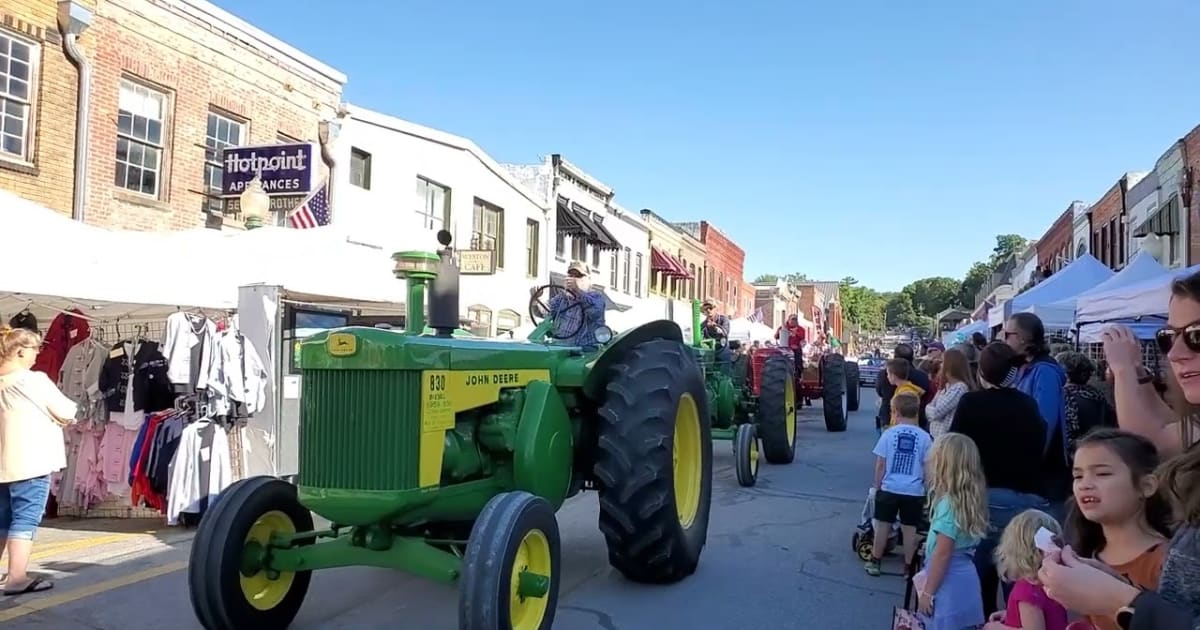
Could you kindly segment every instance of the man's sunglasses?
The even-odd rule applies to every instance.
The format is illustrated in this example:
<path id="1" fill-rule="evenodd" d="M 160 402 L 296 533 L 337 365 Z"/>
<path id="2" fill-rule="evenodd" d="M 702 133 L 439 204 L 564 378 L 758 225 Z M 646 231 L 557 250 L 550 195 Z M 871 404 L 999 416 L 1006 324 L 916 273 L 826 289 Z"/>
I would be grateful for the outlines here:
<path id="1" fill-rule="evenodd" d="M 578 279 L 583 277 L 583 274 L 579 272 L 575 271 L 568 271 L 567 274 L 568 277 Z"/>
<path id="2" fill-rule="evenodd" d="M 1156 332 L 1155 339 L 1161 353 L 1168 353 L 1174 345 L 1176 340 L 1181 338 L 1187 348 L 1194 353 L 1200 353 L 1200 321 L 1180 328 L 1166 326 Z"/>

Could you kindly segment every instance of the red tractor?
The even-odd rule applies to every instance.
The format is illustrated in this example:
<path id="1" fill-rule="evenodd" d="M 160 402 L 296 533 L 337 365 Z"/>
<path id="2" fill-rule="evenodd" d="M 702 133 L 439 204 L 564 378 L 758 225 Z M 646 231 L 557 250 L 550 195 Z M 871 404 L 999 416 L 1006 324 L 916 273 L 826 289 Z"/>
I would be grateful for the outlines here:
<path id="1" fill-rule="evenodd" d="M 807 361 L 797 377 L 797 390 L 805 405 L 811 406 L 813 400 L 822 400 L 823 415 L 827 431 L 834 432 L 846 431 L 849 412 L 857 411 L 859 407 L 859 376 L 857 363 L 853 361 L 846 361 L 842 355 L 835 352 L 825 352 L 815 361 Z"/>

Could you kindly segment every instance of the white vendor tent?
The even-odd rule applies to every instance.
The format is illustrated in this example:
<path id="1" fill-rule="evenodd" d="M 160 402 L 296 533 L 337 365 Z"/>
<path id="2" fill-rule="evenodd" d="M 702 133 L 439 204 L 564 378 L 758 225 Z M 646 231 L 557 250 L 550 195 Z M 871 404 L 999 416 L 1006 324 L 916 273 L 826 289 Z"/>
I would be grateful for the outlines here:
<path id="1" fill-rule="evenodd" d="M 161 258 L 187 255 L 180 243 L 188 240 L 188 233 L 162 234 L 116 232 L 84 224 L 6 191 L 0 190 L 0 220 L 28 236 L 8 239 L 3 248 L 4 273 L 0 275 L 0 313 L 6 316 L 27 309 L 42 318 L 70 309 L 79 309 L 87 318 L 107 320 L 163 317 L 179 308 L 200 309 L 228 309 L 236 305 L 236 286 L 217 296 L 196 287 L 192 280 L 204 275 L 180 274 L 173 266 L 161 263 Z M 196 261 L 198 268 L 203 268 L 203 259 L 187 257 L 180 260 Z"/>
<path id="2" fill-rule="evenodd" d="M 729 336 L 731 340 L 748 341 L 766 341 L 774 338 L 774 331 L 768 326 L 759 322 L 751 320 L 747 318 L 730 319 L 730 332 Z"/>
<path id="3" fill-rule="evenodd" d="M 1165 320 L 1170 296 L 1170 285 L 1174 280 L 1200 271 L 1200 264 L 1188 268 L 1175 270 L 1118 288 L 1082 296 L 1077 304 L 1076 315 L 1080 342 L 1094 343 L 1100 340 L 1099 336 L 1106 324 L 1121 323 L 1132 328 L 1139 338 L 1146 339 L 1152 338 Z"/>
<path id="4" fill-rule="evenodd" d="M 1103 282 L 1077 295 L 1049 304 L 1033 306 L 1025 310 L 1038 314 L 1047 330 L 1055 330 L 1074 329 L 1076 320 L 1075 315 L 1078 302 L 1088 296 L 1117 290 L 1151 278 L 1167 276 L 1168 271 L 1147 252 L 1139 252 L 1123 269 Z"/>
<path id="5" fill-rule="evenodd" d="M 1114 275 L 1114 272 L 1090 254 L 1086 254 L 1073 261 L 1064 268 L 1030 289 L 1016 296 L 1005 305 L 1005 318 L 1013 313 L 1025 311 L 1033 307 L 1054 303 L 1077 295 L 1105 281 Z"/>

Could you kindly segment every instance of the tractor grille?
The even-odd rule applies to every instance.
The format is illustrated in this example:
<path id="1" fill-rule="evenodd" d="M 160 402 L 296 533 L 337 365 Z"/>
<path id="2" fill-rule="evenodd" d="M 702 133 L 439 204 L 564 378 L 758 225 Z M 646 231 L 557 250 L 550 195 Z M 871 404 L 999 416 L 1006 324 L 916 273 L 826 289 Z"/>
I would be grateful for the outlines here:
<path id="1" fill-rule="evenodd" d="M 420 420 L 419 404 L 421 379 L 419 371 L 383 370 L 317 370 L 305 370 L 300 429 L 299 484 L 307 487 L 356 490 L 404 490 L 418 487 Z"/>

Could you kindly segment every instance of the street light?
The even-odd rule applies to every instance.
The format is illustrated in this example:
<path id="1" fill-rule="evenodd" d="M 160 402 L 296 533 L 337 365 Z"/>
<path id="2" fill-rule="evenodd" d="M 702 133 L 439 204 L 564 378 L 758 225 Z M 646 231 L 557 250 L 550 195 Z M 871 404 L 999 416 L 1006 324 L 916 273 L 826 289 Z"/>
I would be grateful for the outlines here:
<path id="1" fill-rule="evenodd" d="M 260 176 L 256 174 L 239 197 L 240 203 L 240 209 L 244 219 L 244 223 L 247 230 L 262 227 L 265 218 L 270 211 L 270 198 L 265 191 L 262 185 Z"/>

